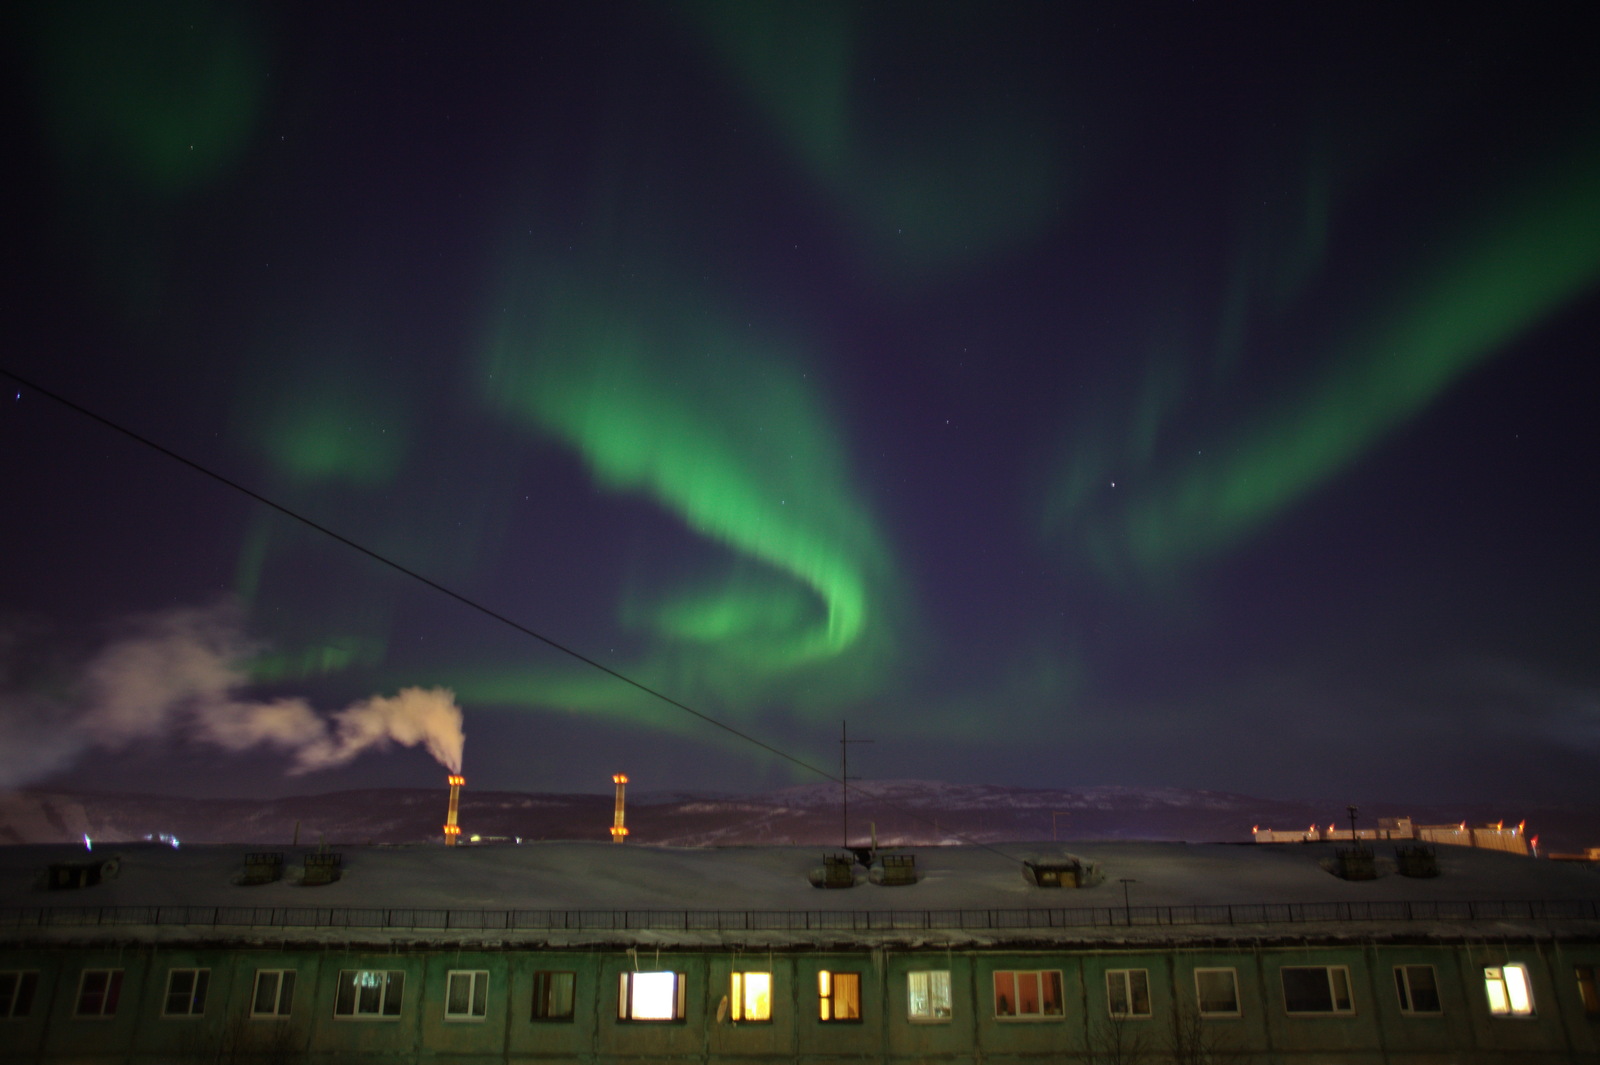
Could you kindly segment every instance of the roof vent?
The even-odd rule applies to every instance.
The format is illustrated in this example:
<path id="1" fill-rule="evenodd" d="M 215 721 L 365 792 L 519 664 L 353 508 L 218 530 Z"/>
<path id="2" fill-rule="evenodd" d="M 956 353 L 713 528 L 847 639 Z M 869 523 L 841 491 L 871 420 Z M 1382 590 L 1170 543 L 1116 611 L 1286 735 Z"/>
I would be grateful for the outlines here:
<path id="1" fill-rule="evenodd" d="M 855 886 L 855 855 L 847 854 L 826 854 L 823 858 L 823 866 L 812 869 L 808 874 L 808 878 L 812 885 L 819 888 L 836 889 L 849 888 Z"/>
<path id="2" fill-rule="evenodd" d="M 261 852 L 246 854 L 243 873 L 235 882 L 240 885 L 251 886 L 275 882 L 281 879 L 283 870 L 284 856 L 282 852 Z"/>
<path id="3" fill-rule="evenodd" d="M 1070 854 L 1037 855 L 1032 860 L 1024 860 L 1022 872 L 1024 878 L 1028 883 L 1041 888 L 1087 888 L 1100 883 L 1104 878 L 1097 864 Z"/>
<path id="4" fill-rule="evenodd" d="M 1336 852 L 1337 869 L 1335 874 L 1343 879 L 1351 881 L 1364 881 L 1377 879 L 1378 875 L 1375 855 L 1373 851 L 1359 845 L 1349 848 L 1339 848 Z"/>
<path id="5" fill-rule="evenodd" d="M 872 883 L 882 886 L 902 886 L 916 884 L 919 878 L 916 867 L 914 854 L 904 853 L 900 854 L 882 854 L 873 863 L 869 870 L 869 877 Z"/>
<path id="6" fill-rule="evenodd" d="M 1421 845 L 1396 847 L 1396 855 L 1398 870 L 1402 876 L 1417 878 L 1431 878 L 1440 875 L 1436 852 L 1433 848 Z"/>
<path id="7" fill-rule="evenodd" d="M 303 886 L 319 886 L 328 884 L 341 879 L 342 854 L 337 852 L 306 853 L 304 872 L 301 882 Z"/>
<path id="8" fill-rule="evenodd" d="M 94 886 L 116 877 L 120 869 L 120 860 L 114 857 L 103 861 L 57 862 L 50 864 L 47 877 L 47 887 L 51 890 L 70 890 Z"/>

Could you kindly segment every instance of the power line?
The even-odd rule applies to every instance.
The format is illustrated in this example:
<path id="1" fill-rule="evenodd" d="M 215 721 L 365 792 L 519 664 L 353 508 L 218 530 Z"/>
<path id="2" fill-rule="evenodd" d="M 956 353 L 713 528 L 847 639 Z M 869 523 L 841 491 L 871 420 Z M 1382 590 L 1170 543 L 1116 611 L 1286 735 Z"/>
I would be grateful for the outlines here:
<path id="1" fill-rule="evenodd" d="M 512 629 L 733 736 L 809 772 L 875 801 L 895 812 L 930 825 L 936 822 L 849 785 L 847 781 L 711 716 L 595 660 L 570 647 L 527 626 L 332 529 L 299 512 L 54 391 L 0 365 L 0 374 L 40 395 L 244 495 Z M 1020 861 L 986 844 L 952 833 L 958 839 L 1016 862 Z"/>

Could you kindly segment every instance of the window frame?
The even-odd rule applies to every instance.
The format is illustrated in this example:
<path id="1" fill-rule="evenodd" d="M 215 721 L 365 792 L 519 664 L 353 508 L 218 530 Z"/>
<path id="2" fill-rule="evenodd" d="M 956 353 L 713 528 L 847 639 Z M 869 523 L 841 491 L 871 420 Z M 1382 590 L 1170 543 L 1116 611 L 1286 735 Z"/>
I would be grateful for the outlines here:
<path id="1" fill-rule="evenodd" d="M 858 970 L 835 970 L 823 969 L 818 971 L 818 1023 L 831 1024 L 851 1024 L 862 1023 L 862 973 Z M 841 1016 L 839 1006 L 842 1001 L 847 1004 L 849 1015 Z M 843 989 L 848 987 L 854 989 L 847 994 Z"/>
<path id="2" fill-rule="evenodd" d="M 1537 1013 L 1531 978 L 1531 969 L 1526 962 L 1505 962 L 1500 965 L 1482 966 L 1482 973 L 1490 1018 L 1501 1019 L 1534 1019 Z M 1517 1009 L 1511 983 L 1505 976 L 1506 970 L 1514 970 L 1521 974 L 1520 982 L 1526 997 L 1526 1008 Z M 1502 997 L 1500 1003 L 1496 1003 L 1496 991 L 1498 987 Z"/>
<path id="3" fill-rule="evenodd" d="M 571 970 L 536 970 L 533 974 L 533 984 L 530 1008 L 530 1021 L 536 1023 L 571 1023 L 575 1020 L 576 988 L 576 972 Z M 562 1013 L 551 1012 L 553 993 L 564 983 L 566 994 L 566 1011 Z"/>
<path id="4" fill-rule="evenodd" d="M 729 1016 L 732 1023 L 757 1024 L 767 1024 L 773 1021 L 773 973 L 763 970 L 738 970 L 730 973 Z M 765 1016 L 749 1016 L 747 997 L 751 994 L 750 977 L 760 977 L 765 979 Z M 757 990 L 755 1002 L 759 1004 L 762 1000 Z"/>
<path id="5" fill-rule="evenodd" d="M 1352 1017 L 1357 1015 L 1348 965 L 1279 965 L 1279 974 L 1285 1014 L 1292 1017 L 1306 1018 L 1327 1017 Z M 1291 1008 L 1287 974 L 1291 972 L 1308 972 L 1322 971 L 1323 985 L 1327 993 L 1328 1009 L 1301 1009 Z M 1342 980 L 1345 1006 L 1340 1007 L 1339 985 Z"/>
<path id="6" fill-rule="evenodd" d="M 1237 967 L 1212 967 L 1197 967 L 1193 971 L 1196 999 L 1196 1011 L 1201 1018 L 1242 1018 L 1242 1002 L 1239 990 Z M 1202 975 L 1220 974 L 1227 974 L 1232 986 L 1233 1004 L 1232 1010 L 1206 1010 L 1205 999 L 1201 991 L 1200 983 Z"/>
<path id="7" fill-rule="evenodd" d="M 1145 1020 L 1153 1018 L 1153 1000 L 1150 993 L 1149 970 L 1142 968 L 1129 968 L 1127 969 L 1109 969 L 1105 971 L 1106 983 L 1106 1004 L 1109 1018 L 1116 1020 Z M 1143 993 L 1145 1009 L 1142 1013 L 1134 1009 L 1137 999 L 1133 992 L 1133 974 L 1138 974 L 1144 983 Z M 1121 992 L 1129 1009 L 1121 1013 L 1115 1009 L 1115 993 L 1113 987 L 1113 978 L 1121 976 Z"/>
<path id="8" fill-rule="evenodd" d="M 444 1020 L 451 1022 L 466 1022 L 483 1023 L 487 1018 L 490 975 L 488 970 L 453 970 L 447 970 L 446 977 Z M 452 1012 L 453 986 L 457 977 L 466 977 L 468 985 L 467 994 L 467 1013 Z"/>
<path id="9" fill-rule="evenodd" d="M 919 1024 L 938 1024 L 951 1023 L 953 1019 L 953 999 L 951 973 L 948 969 L 932 970 L 915 970 L 907 972 L 907 1021 Z M 918 1012 L 916 1006 L 920 996 L 926 1003 L 923 1012 Z M 926 985 L 919 993 L 913 985 L 920 982 Z M 943 1011 L 939 1012 L 941 996 L 943 1001 Z"/>
<path id="10" fill-rule="evenodd" d="M 253 1019 L 287 1019 L 291 1014 L 294 989 L 297 981 L 297 970 L 293 968 L 281 969 L 256 969 L 252 987 L 249 1016 Z M 276 982 L 272 993 L 273 1009 L 269 1011 L 258 1010 L 257 1005 L 261 996 L 262 979 L 267 976 L 273 977 Z"/>
<path id="11" fill-rule="evenodd" d="M 1057 969 L 1031 970 L 995 969 L 991 974 L 992 1002 L 995 1020 L 1005 1022 L 1036 1023 L 1062 1020 L 1066 1017 L 1063 972 Z M 1023 977 L 1032 977 L 1035 981 L 1035 992 L 1039 1008 L 1037 1012 L 1021 1012 L 1023 994 L 1020 989 Z M 1008 1012 L 1003 1012 L 1000 982 L 1003 977 L 1009 977 L 1012 985 L 1013 1004 Z M 1050 990 L 1053 990 L 1055 1010 L 1051 1011 L 1047 1008 L 1051 1000 Z"/>
<path id="12" fill-rule="evenodd" d="M 73 1012 L 74 1019 L 109 1019 L 115 1017 L 119 1003 L 125 970 L 119 968 L 86 968 L 81 971 Z M 92 976 L 105 977 L 105 986 L 95 993 L 100 996 L 99 1008 L 91 1011 L 85 1009 L 85 999 L 88 992 L 87 984 Z"/>
<path id="13" fill-rule="evenodd" d="M 0 970 L 0 1020 L 5 1020 L 30 1016 L 37 993 L 40 972 L 36 970 L 19 970 Z"/>
<path id="14" fill-rule="evenodd" d="M 1409 963 L 1394 965 L 1395 984 L 1400 1012 L 1405 1016 L 1435 1017 L 1444 1015 L 1442 999 L 1439 993 L 1438 976 L 1436 967 L 1430 963 Z M 1427 970 L 1432 984 L 1431 992 L 1437 1005 L 1432 1009 L 1418 1008 L 1417 1003 L 1417 992 L 1412 980 L 1412 970 Z"/>
<path id="15" fill-rule="evenodd" d="M 406 970 L 342 969 L 338 971 L 332 1014 L 336 1020 L 364 1022 L 396 1022 L 402 1017 L 406 975 Z M 356 977 L 369 975 L 381 978 L 376 1013 L 362 1009 L 362 989 L 368 985 L 358 983 Z M 351 1009 L 347 1013 L 341 1010 L 342 992 L 347 974 L 351 979 Z"/>
<path id="16" fill-rule="evenodd" d="M 1591 1018 L 1600 1017 L 1600 965 L 1590 964 L 1574 964 L 1574 977 L 1577 982 L 1580 1001 L 1584 1015 Z"/>
<path id="17" fill-rule="evenodd" d="M 620 972 L 618 1012 L 618 1022 L 630 1024 L 678 1024 L 686 1021 L 686 987 L 687 981 L 685 973 L 671 970 L 654 970 L 638 972 L 627 970 Z M 635 996 L 634 986 L 635 977 L 668 975 L 672 978 L 671 1017 L 634 1017 Z"/>
<path id="18" fill-rule="evenodd" d="M 203 1017 L 208 996 L 210 971 L 209 967 L 175 967 L 167 970 L 167 978 L 160 1016 L 167 1019 L 186 1019 Z M 191 982 L 187 991 L 179 991 L 174 986 L 178 978 L 188 976 Z M 182 1004 L 185 1008 L 174 1009 L 174 996 L 183 996 Z"/>

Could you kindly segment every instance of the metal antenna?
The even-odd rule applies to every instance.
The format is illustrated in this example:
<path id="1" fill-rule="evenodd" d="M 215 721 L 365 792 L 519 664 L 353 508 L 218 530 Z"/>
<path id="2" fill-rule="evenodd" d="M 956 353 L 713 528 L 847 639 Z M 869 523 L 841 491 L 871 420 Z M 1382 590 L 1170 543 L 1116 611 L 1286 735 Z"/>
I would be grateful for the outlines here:
<path id="1" fill-rule="evenodd" d="M 863 739 L 849 740 L 847 732 L 847 721 L 841 721 L 841 773 L 840 777 L 842 801 L 842 846 L 849 848 L 848 833 L 848 746 L 852 743 L 874 743 L 873 739 Z"/>

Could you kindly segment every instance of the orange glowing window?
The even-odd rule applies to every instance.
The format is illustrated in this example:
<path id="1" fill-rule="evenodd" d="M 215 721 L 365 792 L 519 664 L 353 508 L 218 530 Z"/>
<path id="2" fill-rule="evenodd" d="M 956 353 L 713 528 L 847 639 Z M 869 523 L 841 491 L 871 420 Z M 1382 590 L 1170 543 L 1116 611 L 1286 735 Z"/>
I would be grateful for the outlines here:
<path id="1" fill-rule="evenodd" d="M 860 974 L 855 972 L 837 972 L 824 970 L 818 973 L 819 1019 L 825 1022 L 851 1022 L 860 1021 L 860 995 L 861 981 Z"/>

